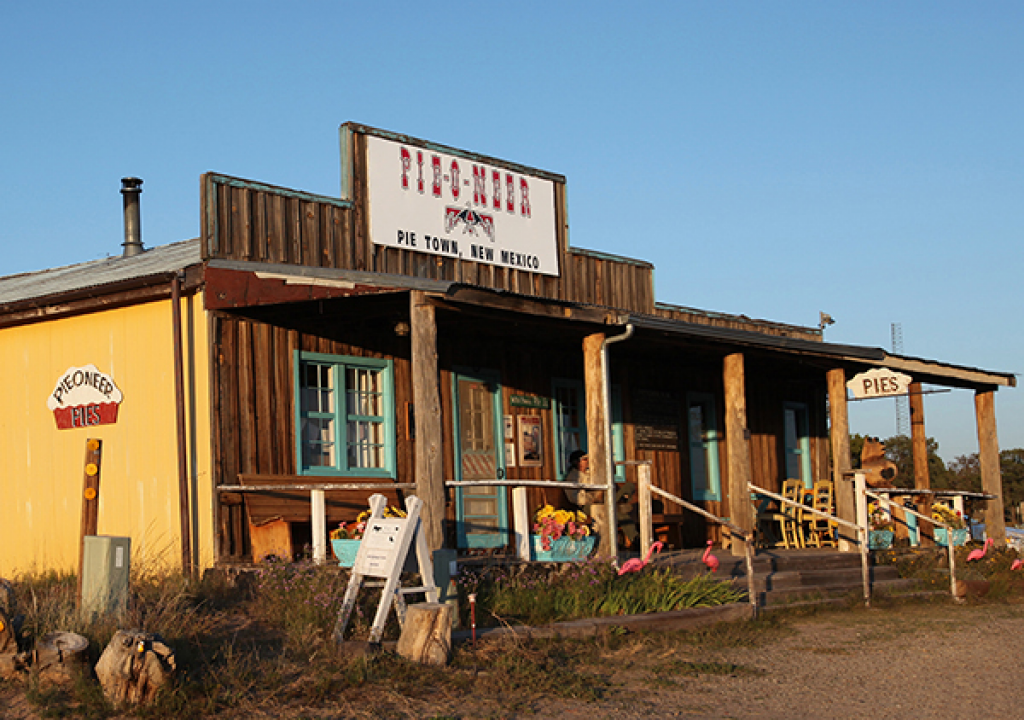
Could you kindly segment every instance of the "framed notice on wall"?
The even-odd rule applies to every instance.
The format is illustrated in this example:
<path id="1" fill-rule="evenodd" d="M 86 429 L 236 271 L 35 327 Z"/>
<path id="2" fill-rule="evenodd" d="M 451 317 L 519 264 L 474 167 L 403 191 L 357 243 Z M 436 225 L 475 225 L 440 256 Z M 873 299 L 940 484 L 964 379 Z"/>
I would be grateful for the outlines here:
<path id="1" fill-rule="evenodd" d="M 542 420 L 540 416 L 518 416 L 517 421 L 518 433 L 519 463 L 520 467 L 538 467 L 543 465 L 543 443 Z"/>

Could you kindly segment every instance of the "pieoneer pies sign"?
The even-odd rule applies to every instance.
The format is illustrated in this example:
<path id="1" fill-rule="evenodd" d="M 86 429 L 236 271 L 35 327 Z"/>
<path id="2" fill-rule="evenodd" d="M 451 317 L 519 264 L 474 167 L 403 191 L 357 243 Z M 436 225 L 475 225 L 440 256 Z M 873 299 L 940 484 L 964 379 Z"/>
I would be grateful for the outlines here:
<path id="1" fill-rule="evenodd" d="M 47 401 L 48 408 L 53 412 L 58 429 L 81 428 L 116 423 L 119 405 L 124 397 L 111 376 L 98 370 L 95 366 L 90 364 L 82 367 L 71 367 L 60 377 Z"/>

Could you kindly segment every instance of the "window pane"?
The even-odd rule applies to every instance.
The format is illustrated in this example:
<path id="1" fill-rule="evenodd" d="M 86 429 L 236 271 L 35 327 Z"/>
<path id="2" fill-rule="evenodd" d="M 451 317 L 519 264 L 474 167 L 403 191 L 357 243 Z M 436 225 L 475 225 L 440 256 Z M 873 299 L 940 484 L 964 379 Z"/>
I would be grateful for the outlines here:
<path id="1" fill-rule="evenodd" d="M 330 467 L 334 465 L 334 423 L 332 419 L 303 418 L 301 431 L 303 440 L 303 464 L 307 466 Z"/>
<path id="2" fill-rule="evenodd" d="M 346 390 L 349 415 L 368 416 L 382 416 L 381 372 L 377 370 L 360 368 L 347 368 L 346 373 Z"/>
<path id="3" fill-rule="evenodd" d="M 383 424 L 375 421 L 349 421 L 348 426 L 348 449 L 347 456 L 349 467 L 358 468 L 384 468 Z"/>

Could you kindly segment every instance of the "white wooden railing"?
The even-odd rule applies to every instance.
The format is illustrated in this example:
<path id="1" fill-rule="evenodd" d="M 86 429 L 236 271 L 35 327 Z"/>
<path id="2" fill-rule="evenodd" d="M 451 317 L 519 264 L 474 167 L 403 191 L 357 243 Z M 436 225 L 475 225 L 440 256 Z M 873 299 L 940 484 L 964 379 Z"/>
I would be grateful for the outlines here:
<path id="1" fill-rule="evenodd" d="M 730 529 L 734 539 L 741 539 L 744 543 L 748 597 L 751 607 L 752 616 L 756 618 L 758 611 L 757 595 L 755 588 L 753 565 L 753 534 L 728 520 L 715 515 L 654 485 L 651 480 L 651 463 L 647 461 L 638 463 L 638 504 L 641 549 L 650 547 L 653 539 L 653 512 L 652 505 L 653 495 L 657 495 L 709 520 Z"/>

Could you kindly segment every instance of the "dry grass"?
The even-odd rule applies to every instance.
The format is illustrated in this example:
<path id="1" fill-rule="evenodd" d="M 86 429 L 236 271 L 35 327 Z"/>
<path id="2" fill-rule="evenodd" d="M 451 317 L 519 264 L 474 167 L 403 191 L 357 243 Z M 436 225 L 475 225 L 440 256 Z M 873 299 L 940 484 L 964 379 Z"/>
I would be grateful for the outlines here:
<path id="1" fill-rule="evenodd" d="M 748 677 L 759 672 L 727 658 L 731 652 L 772 644 L 790 635 L 793 621 L 817 614 L 831 622 L 863 627 L 859 642 L 868 643 L 916 628 L 896 613 L 884 612 L 906 601 L 881 597 L 866 611 L 855 601 L 842 611 L 805 609 L 779 612 L 758 621 L 724 624 L 687 633 L 629 633 L 620 629 L 594 638 L 526 640 L 515 637 L 456 647 L 449 667 L 435 668 L 413 665 L 388 652 L 363 656 L 339 654 L 329 638 L 348 576 L 335 568 L 285 565 L 271 566 L 248 582 L 230 585 L 217 578 L 194 584 L 172 575 L 140 574 L 133 578 L 131 606 L 122 617 L 86 621 L 76 612 L 73 577 L 48 575 L 17 579 L 15 586 L 26 642 L 55 630 L 74 631 L 90 639 L 94 662 L 117 628 L 137 628 L 160 635 L 176 651 L 180 673 L 176 685 L 134 716 L 149 718 L 266 717 L 481 717 L 541 714 L 553 703 L 601 704 L 610 700 L 625 703 L 649 690 L 670 689 L 691 678 L 710 676 Z M 114 714 L 92 678 L 84 677 L 57 687 L 33 681 L 0 683 L 0 704 L 13 697 L 26 698 L 39 717 L 111 718 Z M 1006 591 L 970 601 L 1005 606 L 1010 613 L 1020 613 L 1018 579 L 1001 569 L 1002 558 L 993 558 L 992 584 L 1005 583 Z M 366 593 L 350 634 L 365 638 L 377 599 Z M 943 599 L 941 612 L 956 611 Z M 395 638 L 398 629 L 391 625 L 387 633 Z"/>

